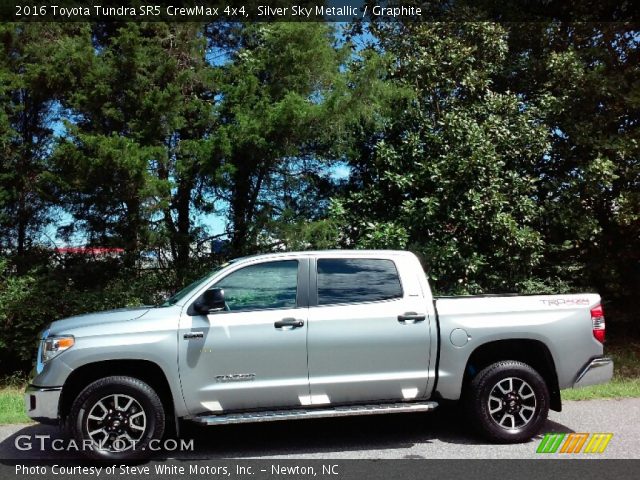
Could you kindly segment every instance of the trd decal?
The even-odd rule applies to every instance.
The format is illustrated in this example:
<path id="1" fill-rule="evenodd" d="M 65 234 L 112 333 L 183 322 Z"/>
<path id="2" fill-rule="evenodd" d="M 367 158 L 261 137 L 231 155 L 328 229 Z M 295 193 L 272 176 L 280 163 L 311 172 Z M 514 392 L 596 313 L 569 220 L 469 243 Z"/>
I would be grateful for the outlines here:
<path id="1" fill-rule="evenodd" d="M 561 306 L 565 305 L 570 306 L 568 305 L 582 306 L 589 305 L 589 299 L 585 298 L 579 298 L 577 299 L 545 299 L 539 300 L 544 304 L 548 306 Z"/>

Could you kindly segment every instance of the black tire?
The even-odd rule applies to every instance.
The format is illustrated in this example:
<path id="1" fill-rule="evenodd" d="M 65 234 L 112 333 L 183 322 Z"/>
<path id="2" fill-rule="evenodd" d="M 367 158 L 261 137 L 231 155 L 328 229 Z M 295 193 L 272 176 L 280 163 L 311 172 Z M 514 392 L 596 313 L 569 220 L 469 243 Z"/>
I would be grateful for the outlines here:
<path id="1" fill-rule="evenodd" d="M 85 454 L 93 458 L 105 460 L 121 460 L 135 458 L 143 455 L 152 440 L 159 444 L 165 430 L 165 415 L 162 403 L 156 392 L 146 383 L 136 378 L 124 376 L 110 376 L 95 381 L 87 386 L 78 396 L 72 405 L 66 423 L 66 427 L 70 435 Z M 88 444 L 92 444 L 92 448 L 82 448 Z M 104 419 L 98 418 L 104 414 Z M 103 448 L 97 445 L 101 443 Z"/>
<path id="2" fill-rule="evenodd" d="M 465 393 L 467 410 L 471 421 L 479 432 L 488 439 L 497 443 L 520 443 L 528 441 L 539 432 L 547 419 L 550 401 L 549 392 L 545 382 L 538 372 L 525 363 L 514 361 L 500 361 L 483 369 L 472 379 Z"/>

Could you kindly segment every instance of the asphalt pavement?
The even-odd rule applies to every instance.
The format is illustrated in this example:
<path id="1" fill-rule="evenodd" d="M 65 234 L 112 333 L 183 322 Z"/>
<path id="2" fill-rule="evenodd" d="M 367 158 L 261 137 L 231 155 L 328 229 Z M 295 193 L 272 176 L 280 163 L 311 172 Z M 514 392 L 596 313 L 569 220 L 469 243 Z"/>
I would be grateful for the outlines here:
<path id="1" fill-rule="evenodd" d="M 154 458 L 201 459 L 440 459 L 466 458 L 501 459 L 546 458 L 640 458 L 640 399 L 620 399 L 564 402 L 562 413 L 552 412 L 542 432 L 612 433 L 613 437 L 603 454 L 554 455 L 535 454 L 541 436 L 525 444 L 509 445 L 497 445 L 486 442 L 472 433 L 459 411 L 451 407 L 438 409 L 431 413 L 386 415 L 206 427 L 191 426 L 183 431 L 183 437 L 193 440 L 194 451 L 174 451 L 157 453 Z M 61 437 L 57 427 L 32 424 L 28 425 L 0 425 L 0 460 L 58 460 L 79 458 L 77 453 L 59 450 L 53 440 Z M 32 449 L 24 449 L 31 442 Z"/>

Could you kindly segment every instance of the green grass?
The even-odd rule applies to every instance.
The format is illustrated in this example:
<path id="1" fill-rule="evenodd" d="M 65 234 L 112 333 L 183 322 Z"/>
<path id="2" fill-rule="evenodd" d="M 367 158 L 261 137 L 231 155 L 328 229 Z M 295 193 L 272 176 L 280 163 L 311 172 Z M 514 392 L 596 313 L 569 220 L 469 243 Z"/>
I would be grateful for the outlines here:
<path id="1" fill-rule="evenodd" d="M 594 385 L 590 387 L 566 390 L 562 390 L 562 400 L 591 400 L 595 398 L 619 398 L 640 397 L 640 341 L 636 339 L 629 340 L 613 339 L 605 346 L 605 354 L 613 358 L 614 365 L 613 378 L 611 382 L 600 385 Z"/>
<path id="2" fill-rule="evenodd" d="M 608 398 L 621 398 L 640 397 L 640 379 L 623 379 L 615 378 L 608 384 L 597 385 L 576 389 L 563 390 L 561 393 L 563 400 L 586 400 Z"/>
<path id="3" fill-rule="evenodd" d="M 6 424 L 25 423 L 29 423 L 33 421 L 26 415 L 23 398 L 27 380 L 24 374 L 16 373 L 14 374 L 0 378 L 0 425 Z"/>
<path id="4" fill-rule="evenodd" d="M 0 387 L 0 425 L 6 424 L 25 423 L 31 422 L 31 419 L 26 415 L 25 411 L 23 398 L 24 388 L 18 388 L 14 386 Z"/>
<path id="5" fill-rule="evenodd" d="M 614 377 L 610 383 L 592 386 L 579 389 L 571 389 L 562 391 L 562 400 L 587 400 L 599 398 L 619 398 L 640 397 L 640 341 L 635 339 L 631 340 L 612 339 L 611 341 L 606 343 L 605 354 L 613 358 L 614 362 Z"/>

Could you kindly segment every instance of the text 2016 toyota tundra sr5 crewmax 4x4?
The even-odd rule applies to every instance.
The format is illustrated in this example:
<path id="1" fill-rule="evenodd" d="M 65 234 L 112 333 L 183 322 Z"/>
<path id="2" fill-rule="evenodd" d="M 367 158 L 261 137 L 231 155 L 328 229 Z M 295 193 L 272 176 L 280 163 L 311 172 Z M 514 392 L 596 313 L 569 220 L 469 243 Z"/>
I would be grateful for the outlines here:
<path id="1" fill-rule="evenodd" d="M 497 442 L 524 442 L 536 434 L 544 423 L 549 409 L 561 410 L 560 389 L 607 382 L 612 377 L 613 362 L 603 356 L 605 322 L 598 294 L 434 298 L 419 260 L 412 253 L 397 251 L 322 251 L 259 255 L 232 261 L 155 307 L 132 308 L 78 316 L 53 322 L 42 334 L 35 370 L 25 396 L 28 414 L 37 421 L 62 423 L 76 444 L 89 445 L 89 455 L 105 458 L 126 458 L 142 451 L 152 441 L 158 442 L 167 428 L 184 419 L 206 425 L 433 410 L 443 400 L 463 400 L 471 419 L 481 433 Z"/>

